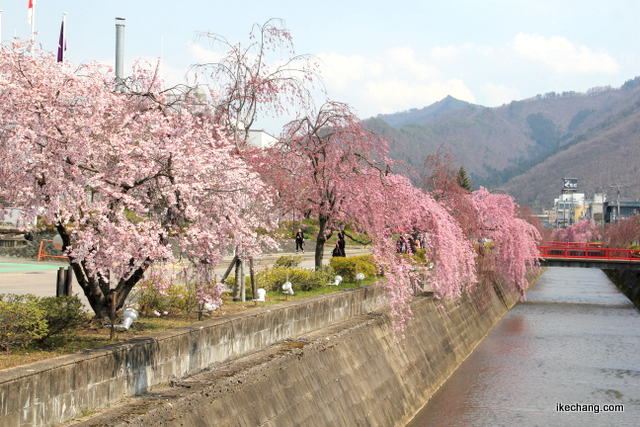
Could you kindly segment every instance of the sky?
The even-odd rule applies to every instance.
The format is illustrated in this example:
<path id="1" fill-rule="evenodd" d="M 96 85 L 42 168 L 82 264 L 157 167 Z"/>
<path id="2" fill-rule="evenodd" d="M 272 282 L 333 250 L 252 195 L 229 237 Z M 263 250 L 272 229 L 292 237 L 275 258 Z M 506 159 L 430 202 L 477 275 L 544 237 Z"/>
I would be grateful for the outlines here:
<path id="1" fill-rule="evenodd" d="M 154 64 L 162 57 L 161 73 L 168 84 L 182 83 L 192 65 L 209 62 L 220 57 L 221 51 L 196 35 L 204 31 L 222 35 L 231 43 L 250 44 L 249 34 L 254 24 L 262 24 L 272 18 L 283 19 L 293 38 L 296 54 L 314 54 L 320 61 L 320 71 L 329 99 L 349 103 L 361 118 L 425 107 L 448 96 L 491 108 L 549 92 L 581 91 L 600 86 L 619 87 L 626 81 L 640 75 L 640 10 L 637 0 L 453 0 L 445 1 L 411 0 L 382 1 L 376 0 L 273 1 L 119 0 L 37 0 L 35 13 L 36 41 L 45 51 L 57 50 L 62 14 L 66 11 L 67 45 L 66 59 L 75 65 L 93 61 L 113 65 L 115 53 L 115 17 L 125 18 L 125 71 L 139 58 Z M 14 37 L 28 39 L 32 34 L 27 18 L 27 0 L 0 0 L 2 43 L 10 43 Z M 279 122 L 265 119 L 262 128 L 277 135 Z M 320 94 L 316 102 L 320 104 L 325 100 Z"/>

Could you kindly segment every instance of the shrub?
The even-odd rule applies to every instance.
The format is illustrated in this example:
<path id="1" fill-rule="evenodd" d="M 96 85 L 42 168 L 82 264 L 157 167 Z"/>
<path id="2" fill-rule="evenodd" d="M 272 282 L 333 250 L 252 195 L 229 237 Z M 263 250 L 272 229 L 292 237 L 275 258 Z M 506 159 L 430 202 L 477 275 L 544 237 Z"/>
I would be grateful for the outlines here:
<path id="1" fill-rule="evenodd" d="M 258 275 L 258 281 L 262 287 L 268 290 L 279 292 L 283 284 L 288 281 L 292 283 L 294 291 L 301 290 L 300 284 L 308 281 L 311 271 L 297 268 L 275 267 L 275 266 L 257 273 Z"/>
<path id="2" fill-rule="evenodd" d="M 354 282 L 355 278 L 358 273 L 363 273 L 366 278 L 371 278 L 376 276 L 377 270 L 372 255 L 359 255 L 361 256 L 343 257 L 333 257 L 330 262 L 330 266 L 332 267 L 336 274 L 342 276 L 344 281 L 349 282 Z"/>
<path id="3" fill-rule="evenodd" d="M 305 285 L 309 288 L 301 290 L 309 290 L 321 287 L 326 285 L 334 281 L 335 273 L 334 269 L 330 266 L 323 266 L 320 270 L 312 271 L 308 281 Z"/>
<path id="4" fill-rule="evenodd" d="M 83 308 L 83 304 L 77 296 L 62 296 L 58 297 L 45 297 L 40 299 L 37 303 L 42 310 L 47 324 L 47 333 L 41 336 L 38 341 L 45 342 L 54 336 L 68 333 L 74 331 L 79 326 L 89 320 L 89 314 Z"/>
<path id="5" fill-rule="evenodd" d="M 190 305 L 194 305 L 196 300 L 195 289 L 182 285 L 177 285 L 161 283 L 156 283 L 153 281 L 149 280 L 142 283 L 134 289 L 131 296 L 131 300 L 137 304 L 138 310 L 142 316 L 149 316 L 161 314 L 170 315 L 175 314 L 180 311 L 187 311 Z"/>
<path id="6" fill-rule="evenodd" d="M 329 284 L 333 279 L 333 270 L 328 268 L 322 269 L 318 271 L 314 271 L 297 268 L 274 267 L 269 268 L 257 273 L 259 282 L 262 287 L 268 290 L 279 292 L 281 291 L 281 286 L 287 281 L 292 283 L 294 291 L 307 291 Z"/>
<path id="7" fill-rule="evenodd" d="M 278 267 L 293 268 L 298 267 L 302 261 L 302 257 L 290 255 L 285 255 L 277 259 L 274 263 L 274 267 Z"/>
<path id="8" fill-rule="evenodd" d="M 31 294 L 23 295 L 0 294 L 0 347 L 8 352 L 12 346 L 24 346 L 30 343 L 34 340 L 43 337 L 47 332 L 47 324 L 44 318 L 44 312 L 38 304 L 38 298 Z"/>

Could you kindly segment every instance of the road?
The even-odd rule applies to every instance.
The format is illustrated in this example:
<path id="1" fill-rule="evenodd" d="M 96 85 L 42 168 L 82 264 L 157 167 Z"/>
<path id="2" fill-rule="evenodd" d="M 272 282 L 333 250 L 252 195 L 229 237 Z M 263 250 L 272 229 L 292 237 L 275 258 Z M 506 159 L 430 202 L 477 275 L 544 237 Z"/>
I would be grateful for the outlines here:
<path id="1" fill-rule="evenodd" d="M 38 296 L 56 296 L 56 286 L 57 270 L 61 267 L 68 267 L 67 263 L 60 261 L 37 261 L 18 258 L 0 257 L 0 294 L 5 293 L 25 294 L 29 293 Z M 284 255 L 297 255 L 303 258 L 300 268 L 314 268 L 314 254 L 308 251 L 300 254 L 286 252 L 265 254 L 262 258 L 255 261 L 257 269 L 272 265 L 280 257 Z M 223 275 L 232 258 L 227 256 L 215 269 L 219 276 Z M 360 255 L 369 253 L 369 249 L 347 247 L 347 256 Z M 86 302 L 83 295 L 74 278 L 72 285 L 72 294 L 78 294 Z M 332 247 L 325 248 L 324 259 L 326 265 L 330 260 Z M 184 265 L 176 264 L 177 269 Z M 248 265 L 245 271 L 248 276 Z"/>

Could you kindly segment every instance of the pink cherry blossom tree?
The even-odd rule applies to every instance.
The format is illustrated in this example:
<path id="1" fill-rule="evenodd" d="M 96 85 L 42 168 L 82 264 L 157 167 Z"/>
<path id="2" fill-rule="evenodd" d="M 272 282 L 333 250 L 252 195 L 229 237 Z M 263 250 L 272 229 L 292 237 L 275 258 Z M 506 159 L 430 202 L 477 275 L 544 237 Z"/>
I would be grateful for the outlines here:
<path id="1" fill-rule="evenodd" d="M 234 130 L 233 136 L 238 149 L 243 148 L 249 139 L 249 133 L 259 116 L 280 116 L 284 114 L 293 114 L 313 108 L 312 92 L 314 85 L 322 85 L 317 71 L 319 66 L 312 55 L 295 53 L 292 37 L 283 20 L 274 18 L 261 25 L 255 24 L 250 34 L 251 42 L 247 45 L 231 42 L 219 34 L 206 32 L 200 34 L 200 39 L 209 40 L 211 47 L 224 49 L 223 55 L 219 61 L 193 66 L 196 76 L 206 78 L 209 84 L 215 107 L 214 112 L 217 122 L 223 124 L 225 128 Z"/>
<path id="2" fill-rule="evenodd" d="M 481 239 L 490 243 L 490 266 L 486 267 L 494 270 L 498 277 L 504 278 L 505 284 L 518 290 L 523 297 L 528 284 L 526 274 L 528 268 L 536 265 L 539 254 L 537 244 L 541 237 L 537 229 L 532 224 L 517 216 L 517 206 L 512 197 L 506 194 L 493 194 L 482 187 L 471 196 L 474 203 L 481 226 Z"/>
<path id="3" fill-rule="evenodd" d="M 551 236 L 552 240 L 567 242 L 577 242 L 584 243 L 600 239 L 599 238 L 599 231 L 594 221 L 585 219 L 563 229 L 554 229 Z"/>
<path id="4" fill-rule="evenodd" d="M 463 230 L 453 216 L 428 193 L 414 187 L 405 176 L 390 174 L 385 177 L 383 191 L 367 193 L 370 197 L 365 198 L 368 206 L 363 212 L 368 221 L 367 230 L 372 239 L 372 251 L 385 276 L 387 289 L 391 297 L 391 308 L 397 320 L 396 325 L 401 333 L 411 313 L 409 304 L 414 294 L 413 284 L 430 285 L 438 298 L 454 299 L 473 287 L 477 281 L 476 274 L 475 255 L 472 244 L 465 236 Z M 396 239 L 399 233 L 407 232 L 422 237 L 427 265 L 420 265 L 413 258 L 396 253 Z"/>
<path id="5" fill-rule="evenodd" d="M 348 221 L 357 222 L 362 216 L 364 199 L 371 196 L 368 192 L 373 188 L 380 188 L 381 179 L 388 164 L 386 157 L 387 143 L 373 133 L 365 129 L 362 123 L 347 104 L 336 102 L 328 102 L 322 106 L 317 114 L 292 121 L 285 128 L 277 146 L 262 153 L 255 163 L 263 175 L 278 191 L 281 205 L 288 210 L 307 213 L 318 218 L 319 226 L 316 238 L 315 259 L 316 270 L 322 266 L 324 244 L 340 224 Z"/>
<path id="6" fill-rule="evenodd" d="M 39 224 L 55 227 L 65 243 L 63 247 L 77 280 L 98 317 L 107 316 L 112 299 L 121 307 L 130 291 L 155 262 L 172 260 L 174 253 L 184 253 L 206 265 L 218 263 L 229 247 L 240 247 L 257 253 L 259 238 L 254 231 L 258 226 L 269 228 L 273 223 L 262 213 L 270 211 L 269 194 L 259 178 L 242 159 L 232 154 L 235 144 L 205 110 L 194 107 L 188 99 L 168 101 L 153 73 L 140 68 L 134 69 L 123 93 L 114 91 L 114 75 L 97 64 L 83 65 L 74 70 L 59 65 L 53 55 L 39 52 L 33 56 L 25 54 L 25 44 L 2 46 L 0 60 L 0 197 L 22 210 L 24 224 L 32 224 L 38 218 Z"/>
<path id="7" fill-rule="evenodd" d="M 633 215 L 628 218 L 623 219 L 614 224 L 608 224 L 600 230 L 602 235 L 602 241 L 607 247 L 624 249 L 629 248 L 630 245 L 637 245 L 640 240 L 640 215 Z"/>

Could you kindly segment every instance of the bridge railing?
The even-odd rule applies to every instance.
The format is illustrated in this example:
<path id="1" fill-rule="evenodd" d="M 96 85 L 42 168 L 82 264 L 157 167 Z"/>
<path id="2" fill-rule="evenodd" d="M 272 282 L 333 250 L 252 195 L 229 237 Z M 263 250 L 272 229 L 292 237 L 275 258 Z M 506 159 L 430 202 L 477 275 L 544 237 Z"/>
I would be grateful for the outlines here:
<path id="1" fill-rule="evenodd" d="M 581 242 L 572 242 L 554 241 L 546 242 L 543 246 L 559 247 L 563 247 L 594 248 L 598 248 L 602 247 L 602 243 L 598 242 L 583 243 Z"/>
<path id="2" fill-rule="evenodd" d="M 629 249 L 616 249 L 597 247 L 573 247 L 545 246 L 539 246 L 540 258 L 569 258 L 590 259 L 613 260 L 636 261 L 640 261 L 640 251 Z"/>

